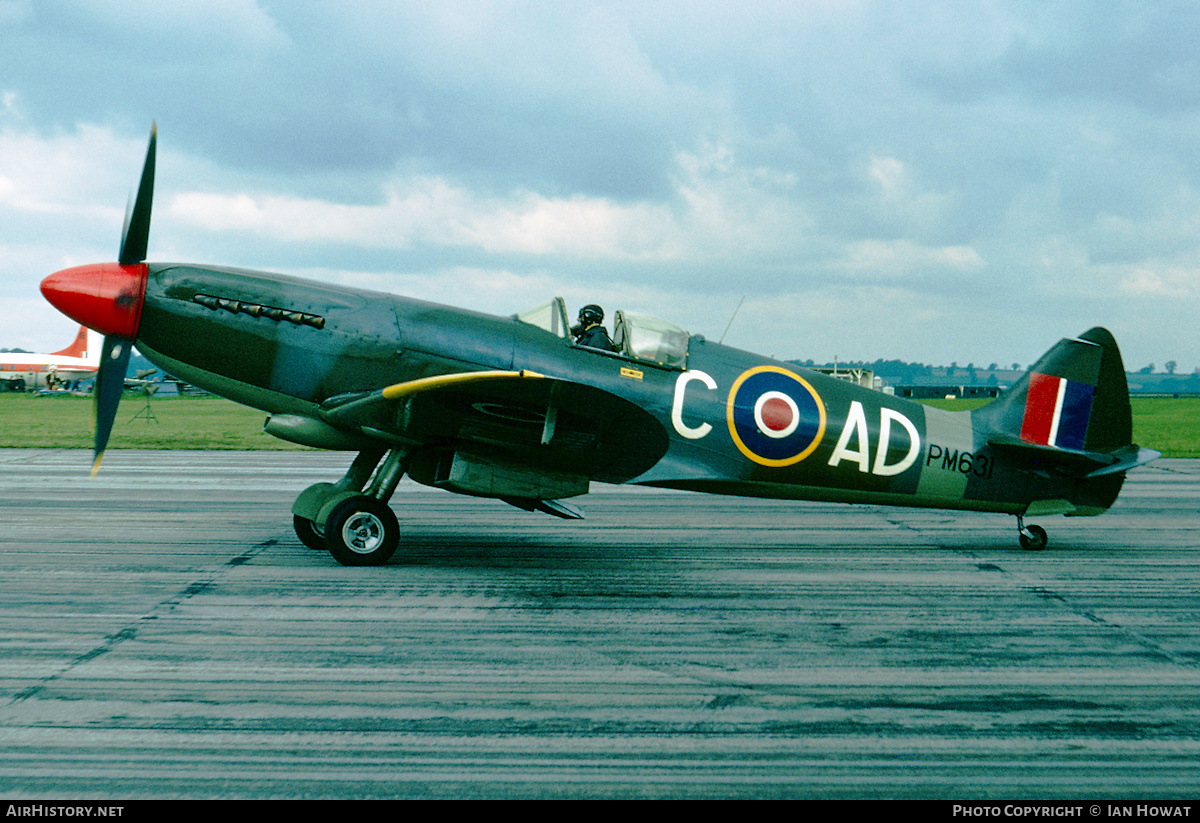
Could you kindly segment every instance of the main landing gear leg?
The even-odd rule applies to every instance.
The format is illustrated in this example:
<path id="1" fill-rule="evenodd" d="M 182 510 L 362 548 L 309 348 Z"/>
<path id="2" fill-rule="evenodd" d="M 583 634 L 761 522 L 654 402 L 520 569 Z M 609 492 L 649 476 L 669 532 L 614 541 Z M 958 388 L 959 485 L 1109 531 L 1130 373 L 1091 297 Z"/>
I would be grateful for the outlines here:
<path id="1" fill-rule="evenodd" d="M 344 476 L 336 484 L 326 483 L 317 483 L 304 490 L 292 506 L 294 517 L 294 530 L 303 544 L 310 548 L 323 551 L 328 549 L 325 537 L 324 520 L 318 520 L 324 504 L 332 497 L 344 492 L 359 492 L 365 487 L 373 471 L 385 454 L 385 450 L 381 448 L 359 452 Z"/>
<path id="2" fill-rule="evenodd" d="M 1020 545 L 1025 549 L 1037 551 L 1045 549 L 1048 542 L 1048 536 L 1046 530 L 1037 525 L 1025 526 L 1023 515 L 1017 515 Z"/>
<path id="3" fill-rule="evenodd" d="M 399 528 L 397 519 L 387 504 L 408 467 L 408 449 L 367 450 L 359 454 L 344 477 L 337 484 L 321 483 L 308 487 L 293 504 L 294 524 L 298 538 L 312 548 L 326 548 L 343 565 L 382 565 L 393 555 L 399 543 Z"/>

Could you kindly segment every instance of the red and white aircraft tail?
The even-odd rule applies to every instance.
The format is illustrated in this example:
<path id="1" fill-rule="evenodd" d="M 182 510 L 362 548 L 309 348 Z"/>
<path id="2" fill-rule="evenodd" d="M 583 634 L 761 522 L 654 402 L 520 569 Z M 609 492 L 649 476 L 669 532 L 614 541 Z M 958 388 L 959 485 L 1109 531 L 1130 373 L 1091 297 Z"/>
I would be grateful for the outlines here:
<path id="1" fill-rule="evenodd" d="M 98 361 L 102 339 L 98 332 L 92 331 L 81 325 L 75 339 L 69 346 L 59 351 L 53 352 L 47 356 L 58 357 L 71 357 L 90 360 L 89 355 L 94 350 L 94 360 Z M 95 346 L 89 346 L 89 337 L 95 338 Z"/>
<path id="2" fill-rule="evenodd" d="M 0 387 L 23 392 L 29 388 L 65 386 L 74 381 L 94 378 L 98 370 L 104 337 L 99 333 L 81 325 L 73 342 L 62 350 L 48 354 L 37 354 L 17 352 L 0 353 L 0 384 L 7 384 Z"/>

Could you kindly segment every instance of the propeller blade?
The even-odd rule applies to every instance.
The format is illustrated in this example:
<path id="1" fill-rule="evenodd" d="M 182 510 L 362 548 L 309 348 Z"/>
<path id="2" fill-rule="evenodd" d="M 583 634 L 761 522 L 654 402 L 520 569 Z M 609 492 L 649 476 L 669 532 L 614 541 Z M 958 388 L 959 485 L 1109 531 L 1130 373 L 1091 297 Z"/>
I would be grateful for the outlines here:
<path id="1" fill-rule="evenodd" d="M 93 393 L 94 397 L 96 423 L 92 477 L 97 473 L 111 433 L 119 403 L 124 389 L 124 382 L 134 341 L 113 335 L 104 338 L 101 360 Z"/>
<path id="2" fill-rule="evenodd" d="M 155 124 L 152 129 L 142 174 L 135 201 L 127 214 L 118 260 L 123 266 L 143 262 L 147 254 L 154 181 L 157 129 Z"/>

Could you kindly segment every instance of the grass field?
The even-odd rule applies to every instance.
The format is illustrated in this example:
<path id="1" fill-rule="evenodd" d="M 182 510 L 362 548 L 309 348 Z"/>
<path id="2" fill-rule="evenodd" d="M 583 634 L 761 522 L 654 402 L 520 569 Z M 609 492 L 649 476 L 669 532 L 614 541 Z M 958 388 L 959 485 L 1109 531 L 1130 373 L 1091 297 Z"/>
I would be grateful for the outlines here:
<path id="1" fill-rule="evenodd" d="M 260 430 L 266 414 L 216 397 L 151 399 L 150 408 L 156 420 L 145 420 L 145 399 L 131 395 L 123 400 L 108 448 L 153 448 L 256 450 L 287 450 L 304 448 L 268 436 Z M 83 397 L 36 397 L 26 394 L 0 393 L 0 448 L 92 448 L 92 399 Z M 1158 450 L 1168 457 L 1200 457 L 1200 398 L 1134 398 L 1132 402 L 1135 443 Z M 955 410 L 979 407 L 985 400 L 935 400 L 930 405 Z"/>
<path id="2" fill-rule="evenodd" d="M 129 395 L 122 400 L 109 443 L 109 449 L 134 448 L 156 449 L 163 448 L 224 450 L 288 450 L 305 448 L 271 437 L 261 431 L 266 414 L 218 397 L 151 399 L 150 407 L 155 419 L 145 419 L 146 402 L 143 396 Z M 93 441 L 93 400 L 89 397 L 35 397 L 30 394 L 0 393 L 0 448 L 91 448 Z"/>

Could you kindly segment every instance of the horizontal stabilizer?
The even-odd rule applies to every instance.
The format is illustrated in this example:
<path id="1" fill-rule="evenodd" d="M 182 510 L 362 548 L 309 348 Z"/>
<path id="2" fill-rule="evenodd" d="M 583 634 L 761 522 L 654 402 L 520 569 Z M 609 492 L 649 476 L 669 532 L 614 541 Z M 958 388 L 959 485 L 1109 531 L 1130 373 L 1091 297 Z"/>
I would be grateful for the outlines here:
<path id="1" fill-rule="evenodd" d="M 1114 454 L 1114 456 L 1120 458 L 1114 464 L 1101 468 L 1089 473 L 1088 477 L 1096 477 L 1125 471 L 1148 463 L 1158 459 L 1162 456 L 1160 451 L 1132 445 Z"/>
<path id="2" fill-rule="evenodd" d="M 989 437 L 988 444 L 998 451 L 1037 466 L 1053 468 L 1059 472 L 1079 477 L 1098 477 L 1128 470 L 1155 460 L 1162 456 L 1157 451 L 1132 445 L 1111 451 L 1090 451 L 1030 443 L 1018 437 L 1005 433 L 996 433 Z"/>

